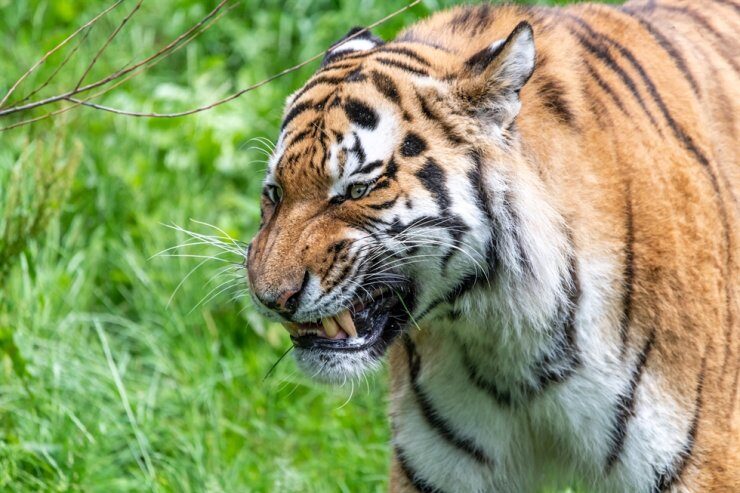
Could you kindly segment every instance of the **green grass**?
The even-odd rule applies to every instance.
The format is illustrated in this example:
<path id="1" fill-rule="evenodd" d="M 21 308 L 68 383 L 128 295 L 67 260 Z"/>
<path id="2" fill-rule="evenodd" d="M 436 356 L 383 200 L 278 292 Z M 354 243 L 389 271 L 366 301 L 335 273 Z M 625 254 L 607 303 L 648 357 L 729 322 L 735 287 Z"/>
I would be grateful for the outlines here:
<path id="1" fill-rule="evenodd" d="M 304 491 L 384 491 L 389 457 L 385 374 L 381 373 L 355 389 L 319 387 L 298 374 L 290 357 L 284 359 L 267 379 L 268 371 L 290 344 L 284 330 L 255 316 L 238 285 L 212 298 L 208 293 L 228 278 L 224 263 L 210 260 L 192 274 L 200 258 L 152 256 L 187 239 L 166 225 L 175 224 L 207 234 L 219 233 L 190 219 L 214 224 L 230 235 L 246 241 L 256 229 L 263 158 L 251 138 L 276 136 L 283 101 L 316 67 L 312 65 L 212 111 L 178 120 L 137 120 L 83 108 L 23 129 L 0 134 L 0 332 L 0 491 L 175 491 L 179 492 Z M 401 1 L 359 0 L 244 0 L 210 30 L 168 60 L 121 87 L 99 102 L 127 109 L 169 111 L 200 105 L 275 73 L 324 49 L 355 24 L 368 24 L 405 4 Z M 111 2 L 83 0 L 41 1 L 0 0 L 0 95 L 35 59 Z M 152 51 L 199 19 L 216 2 L 191 0 L 148 0 L 89 75 L 90 81 Z M 128 0 L 92 31 L 73 59 L 42 94 L 51 94 L 73 86 L 99 45 L 134 2 Z M 402 26 L 450 2 L 428 1 L 376 30 L 388 39 Z M 68 51 L 55 56 L 20 89 L 19 96 L 44 81 Z M 69 176 L 75 177 L 49 188 L 44 180 L 53 173 Z M 213 255 L 217 249 L 194 246 L 186 251 L 194 255 Z M 0 119 L 1 127 L 16 120 Z"/>

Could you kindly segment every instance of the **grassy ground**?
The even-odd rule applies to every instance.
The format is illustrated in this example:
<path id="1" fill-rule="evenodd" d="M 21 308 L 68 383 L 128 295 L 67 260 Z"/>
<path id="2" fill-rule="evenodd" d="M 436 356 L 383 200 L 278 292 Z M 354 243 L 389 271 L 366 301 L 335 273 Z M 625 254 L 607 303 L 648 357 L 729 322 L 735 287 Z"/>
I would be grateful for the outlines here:
<path id="1" fill-rule="evenodd" d="M 186 235 L 165 226 L 174 224 L 209 235 L 221 233 L 192 219 L 215 225 L 236 238 L 248 239 L 257 225 L 262 155 L 252 137 L 275 136 L 284 97 L 301 84 L 315 64 L 220 108 L 192 117 L 174 120 L 134 119 L 83 109 L 22 129 L 0 134 L 0 491 L 282 491 L 384 491 L 388 459 L 385 385 L 383 373 L 356 388 L 325 389 L 305 380 L 288 357 L 266 375 L 290 344 L 283 330 L 256 317 L 243 294 L 243 282 L 221 285 L 239 275 L 237 255 L 202 260 L 220 250 L 196 245 L 180 251 L 195 257 L 150 257 L 186 240 Z M 208 32 L 161 64 L 117 89 L 101 102 L 128 109 L 170 111 L 205 103 L 263 78 L 322 50 L 354 24 L 368 24 L 405 4 L 400 0 L 243 0 Z M 30 63 L 110 2 L 94 0 L 0 0 L 0 96 Z M 88 78 L 95 79 L 149 52 L 188 27 L 216 3 L 211 0 L 162 0 L 147 2 L 116 39 Z M 91 32 L 75 56 L 42 95 L 73 87 L 93 54 L 134 1 L 127 0 Z M 427 1 L 376 31 L 389 38 L 399 27 L 451 2 Z M 18 91 L 21 96 L 44 81 L 68 52 L 56 56 Z M 14 121 L 0 118 L 0 127 Z"/>

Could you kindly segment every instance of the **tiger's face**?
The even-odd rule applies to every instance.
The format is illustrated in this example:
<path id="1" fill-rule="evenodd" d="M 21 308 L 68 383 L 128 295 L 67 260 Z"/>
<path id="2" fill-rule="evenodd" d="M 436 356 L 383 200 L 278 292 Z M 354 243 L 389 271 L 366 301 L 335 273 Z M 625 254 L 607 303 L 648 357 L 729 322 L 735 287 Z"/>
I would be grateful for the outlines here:
<path id="1" fill-rule="evenodd" d="M 320 380 L 342 383 L 373 367 L 396 336 L 454 302 L 457 293 L 478 281 L 484 281 L 496 259 L 495 231 L 490 228 L 493 205 L 488 191 L 497 187 L 482 171 L 483 159 L 504 159 L 512 154 L 512 124 L 518 110 L 518 93 L 534 68 L 534 48 L 530 26 L 521 24 L 508 38 L 487 47 L 469 60 L 458 60 L 454 53 L 413 42 L 384 43 L 365 31 L 352 31 L 329 52 L 319 72 L 288 100 L 280 135 L 270 160 L 262 196 L 262 224 L 247 253 L 248 278 L 255 305 L 266 315 L 280 320 L 290 332 L 299 366 Z M 481 101 L 483 94 L 496 95 Z"/>

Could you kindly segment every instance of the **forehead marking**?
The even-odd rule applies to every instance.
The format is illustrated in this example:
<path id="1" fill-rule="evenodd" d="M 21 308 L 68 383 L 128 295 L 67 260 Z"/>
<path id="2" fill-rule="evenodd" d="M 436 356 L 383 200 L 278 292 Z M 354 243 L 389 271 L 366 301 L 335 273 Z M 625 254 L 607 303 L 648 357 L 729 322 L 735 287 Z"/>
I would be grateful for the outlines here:
<path id="1" fill-rule="evenodd" d="M 359 100 L 352 98 L 348 98 L 343 107 L 348 118 L 352 123 L 360 127 L 370 129 L 376 129 L 378 122 L 378 115 L 371 107 Z"/>

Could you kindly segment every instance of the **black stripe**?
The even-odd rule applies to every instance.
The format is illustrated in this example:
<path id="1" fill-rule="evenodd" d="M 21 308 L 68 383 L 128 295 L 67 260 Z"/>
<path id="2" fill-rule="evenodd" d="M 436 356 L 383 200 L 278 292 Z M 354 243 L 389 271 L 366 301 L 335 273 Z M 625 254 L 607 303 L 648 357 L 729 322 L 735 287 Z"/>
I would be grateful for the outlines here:
<path id="1" fill-rule="evenodd" d="M 448 210 L 450 203 L 449 193 L 446 187 L 446 177 L 444 169 L 431 158 L 428 158 L 425 163 L 415 174 L 425 188 L 431 193 L 441 212 L 445 212 Z"/>
<path id="2" fill-rule="evenodd" d="M 473 8 L 469 6 L 461 8 L 461 12 L 457 13 L 449 22 L 449 25 L 452 26 L 452 31 L 456 32 L 458 28 L 465 27 L 468 22 L 473 14 Z"/>
<path id="3" fill-rule="evenodd" d="M 472 188 L 475 193 L 476 204 L 486 218 L 490 226 L 492 226 L 494 216 L 490 206 L 490 199 L 487 188 L 483 182 L 482 174 L 483 162 L 482 156 L 478 150 L 473 150 L 468 154 L 474 166 L 468 171 L 467 176 Z"/>
<path id="4" fill-rule="evenodd" d="M 537 385 L 530 388 L 527 393 L 529 398 L 544 391 L 551 385 L 563 382 L 572 375 L 582 362 L 576 339 L 577 335 L 575 322 L 577 313 L 580 303 L 581 289 L 577 266 L 576 256 L 571 256 L 569 266 L 567 279 L 563 282 L 568 292 L 568 298 L 565 304 L 560 308 L 560 326 L 561 330 L 555 345 L 555 349 L 548 353 L 536 367 L 540 369 L 536 377 Z"/>
<path id="5" fill-rule="evenodd" d="M 292 136 L 286 141 L 285 148 L 287 149 L 301 142 L 307 138 L 314 136 L 316 131 L 314 127 L 309 127 L 305 129 Z"/>
<path id="6" fill-rule="evenodd" d="M 414 228 L 419 228 L 442 227 L 447 221 L 447 219 L 442 217 L 428 215 L 424 215 L 411 220 L 408 224 L 403 224 L 400 220 L 396 220 L 389 225 L 388 233 L 396 235 L 403 233 L 405 231 L 409 231 Z"/>
<path id="7" fill-rule="evenodd" d="M 468 58 L 465 62 L 465 67 L 469 70 L 473 71 L 476 74 L 482 74 L 485 70 L 502 51 L 507 44 L 507 42 L 497 44 L 493 49 L 489 46 L 477 52 Z"/>
<path id="8" fill-rule="evenodd" d="M 406 63 L 391 59 L 383 57 L 377 57 L 373 59 L 383 65 L 400 69 L 401 70 L 421 76 L 429 76 L 428 72 L 422 69 L 414 67 Z"/>
<path id="9" fill-rule="evenodd" d="M 362 73 L 362 69 L 363 68 L 359 67 L 354 70 L 345 76 L 345 82 L 352 82 L 352 83 L 365 81 L 367 79 L 366 75 Z"/>
<path id="10" fill-rule="evenodd" d="M 621 356 L 625 357 L 628 344 L 630 326 L 632 318 L 632 309 L 634 286 L 635 265 L 634 260 L 634 223 L 631 186 L 628 182 L 625 187 L 625 226 L 626 232 L 624 242 L 624 262 L 622 278 L 623 282 L 622 305 L 622 312 L 620 318 Z"/>
<path id="11" fill-rule="evenodd" d="M 417 134 L 413 132 L 409 132 L 406 136 L 401 146 L 400 153 L 405 157 L 413 157 L 417 156 L 426 150 L 427 146 L 426 141 Z"/>
<path id="12" fill-rule="evenodd" d="M 377 181 L 373 187 L 373 190 L 379 190 L 384 189 L 389 187 L 390 185 L 389 179 L 385 179 Z"/>
<path id="13" fill-rule="evenodd" d="M 491 21 L 492 7 L 487 3 L 478 6 L 476 14 L 476 21 L 472 28 L 472 35 L 475 36 L 479 34 L 490 25 Z"/>
<path id="14" fill-rule="evenodd" d="M 459 216 L 452 215 L 448 217 L 448 221 L 444 226 L 448 231 L 452 238 L 453 244 L 446 252 L 442 259 L 442 266 L 443 270 L 446 270 L 449 262 L 451 260 L 455 253 L 464 251 L 462 239 L 463 235 L 470 229 Z M 477 280 L 477 271 L 473 275 Z"/>
<path id="15" fill-rule="evenodd" d="M 376 160 L 366 164 L 360 168 L 352 172 L 350 175 L 351 176 L 358 174 L 365 174 L 370 172 L 374 170 L 383 165 L 383 160 Z M 364 150 L 362 155 L 364 156 Z"/>
<path id="16" fill-rule="evenodd" d="M 364 163 L 366 159 L 366 154 L 363 147 L 360 139 L 357 133 L 353 131 L 353 136 L 355 140 L 353 146 L 348 150 L 355 155 L 360 163 Z"/>
<path id="17" fill-rule="evenodd" d="M 320 85 L 327 85 L 338 84 L 344 81 L 344 76 L 319 76 L 313 78 L 304 85 L 293 97 L 293 101 L 294 103 L 300 99 L 305 93 L 314 87 Z"/>
<path id="18" fill-rule="evenodd" d="M 370 208 L 376 210 L 383 210 L 388 209 L 393 207 L 397 201 L 398 197 L 398 196 L 394 198 L 385 202 L 378 204 L 373 204 L 369 205 Z"/>
<path id="19" fill-rule="evenodd" d="M 375 70 L 371 70 L 371 79 L 377 90 L 392 102 L 400 106 L 401 99 L 396 85 L 391 77 Z"/>
<path id="20" fill-rule="evenodd" d="M 510 232 L 513 237 L 519 256 L 518 261 L 523 272 L 534 277 L 534 267 L 522 240 L 521 235 L 521 222 L 513 203 L 512 198 L 511 190 L 506 190 L 504 193 L 503 207 L 506 213 L 513 225 Z M 500 226 L 498 230 L 503 231 L 507 228 Z"/>
<path id="21" fill-rule="evenodd" d="M 498 262 L 494 236 L 494 216 L 490 206 L 491 202 L 488 190 L 484 184 L 482 175 L 483 171 L 483 160 L 480 151 L 474 149 L 468 153 L 474 165 L 469 171 L 467 175 L 475 194 L 476 204 L 486 218 L 489 229 L 490 238 L 486 247 L 486 261 L 488 268 L 489 283 L 496 269 Z"/>
<path id="22" fill-rule="evenodd" d="M 460 344 L 460 349 L 464 367 L 465 367 L 469 378 L 473 385 L 489 395 L 502 407 L 510 407 L 512 404 L 512 395 L 507 391 L 499 389 L 497 385 L 489 380 L 480 375 L 478 369 L 473 362 L 463 344 Z"/>
<path id="23" fill-rule="evenodd" d="M 333 62 L 330 64 L 321 68 L 317 71 L 315 75 L 324 73 L 329 71 L 340 70 L 348 69 L 357 67 L 358 63 L 351 61 L 349 62 L 341 63 L 337 62 Z"/>
<path id="24" fill-rule="evenodd" d="M 446 122 L 446 119 L 437 114 L 430 106 L 426 100 L 417 91 L 415 94 L 420 106 L 420 109 L 426 118 L 439 126 L 449 141 L 454 144 L 464 144 L 465 140 L 457 134 L 455 130 Z"/>
<path id="25" fill-rule="evenodd" d="M 303 113 L 314 108 L 314 103 L 310 101 L 306 101 L 298 104 L 292 107 L 283 120 L 281 127 L 281 131 L 294 119 Z"/>
<path id="26" fill-rule="evenodd" d="M 436 431 L 450 445 L 467 454 L 479 463 L 488 466 L 493 465 L 493 460 L 481 449 L 477 446 L 471 438 L 461 437 L 456 434 L 447 420 L 441 417 L 440 413 L 435 409 L 429 397 L 421 387 L 418 381 L 421 365 L 421 360 L 413 342 L 408 334 L 404 334 L 403 339 L 408 356 L 409 374 L 411 387 L 420 410 L 428 425 Z"/>
<path id="27" fill-rule="evenodd" d="M 575 126 L 575 116 L 565 95 L 565 90 L 563 84 L 559 81 L 547 76 L 541 76 L 541 81 L 537 93 L 541 100 L 545 108 L 549 110 L 560 122 L 570 126 Z"/>
<path id="28" fill-rule="evenodd" d="M 564 283 L 568 285 L 568 299 L 559 324 L 562 330 L 558 335 L 553 348 L 539 362 L 532 365 L 534 371 L 532 380 L 536 383 L 525 381 L 515 387 L 518 391 L 516 400 L 510 391 L 502 389 L 497 385 L 480 374 L 463 345 L 459 344 L 464 364 L 469 378 L 474 385 L 491 396 L 500 406 L 509 407 L 515 404 L 523 403 L 536 397 L 553 385 L 564 381 L 574 373 L 581 363 L 576 340 L 576 333 L 575 320 L 580 300 L 581 290 L 577 270 L 575 257 L 571 257 L 568 278 Z"/>
<path id="29" fill-rule="evenodd" d="M 346 50 L 338 52 L 342 54 L 341 58 L 337 60 L 340 60 L 344 61 L 349 60 L 354 60 L 366 57 L 371 54 L 377 52 L 378 46 L 372 48 L 365 50 Z"/>
<path id="30" fill-rule="evenodd" d="M 652 114 L 647 107 L 634 81 L 614 59 L 603 46 L 594 44 L 579 32 L 573 32 L 574 36 L 583 47 L 598 59 L 602 61 L 607 67 L 617 74 L 633 95 L 654 127 L 659 130 L 657 122 Z M 581 24 L 590 28 L 583 20 L 574 16 L 569 16 Z"/>
<path id="31" fill-rule="evenodd" d="M 736 13 L 740 14 L 740 5 L 739 5 L 735 3 L 730 0 L 713 0 L 716 2 L 729 7 L 733 8 L 736 12 Z"/>
<path id="32" fill-rule="evenodd" d="M 378 115 L 372 108 L 360 100 L 353 98 L 348 98 L 344 103 L 343 107 L 348 118 L 351 122 L 361 127 L 369 129 L 376 129 L 378 122 Z"/>
<path id="33" fill-rule="evenodd" d="M 701 26 L 717 40 L 717 43 L 709 43 L 723 59 L 728 62 L 736 72 L 740 72 L 740 67 L 735 59 L 738 48 L 734 38 L 726 37 L 720 32 L 703 16 L 699 13 L 686 7 L 681 7 L 666 5 L 658 5 L 660 9 L 682 14 L 689 17 L 694 21 Z M 729 44 L 730 51 L 727 50 Z"/>
<path id="34" fill-rule="evenodd" d="M 385 45 L 385 46 L 378 50 L 378 52 L 386 53 L 390 53 L 402 55 L 406 56 L 425 66 L 430 66 L 430 62 L 426 59 L 411 49 L 402 47 Z"/>
<path id="35" fill-rule="evenodd" d="M 412 468 L 407 459 L 404 451 L 400 447 L 396 446 L 394 449 L 395 455 L 402 472 L 412 486 L 420 493 L 444 493 L 439 489 L 437 488 L 427 481 L 420 477 L 418 473 Z"/>
<path id="36" fill-rule="evenodd" d="M 709 349 L 708 347 L 703 358 L 697 386 L 694 411 L 691 423 L 683 446 L 667 469 L 659 473 L 651 493 L 658 493 L 667 492 L 681 477 L 686 467 L 693 452 L 699 423 L 699 419 L 703 404 L 703 389 L 707 356 Z"/>
<path id="37" fill-rule="evenodd" d="M 583 59 L 583 63 L 591 77 L 604 92 L 607 93 L 615 104 L 623 114 L 629 117 L 629 114 L 622 103 L 621 99 L 611 86 L 605 81 L 601 77 L 591 64 L 587 61 Z"/>
<path id="38" fill-rule="evenodd" d="M 708 168 L 710 163 L 707 158 L 698 148 L 691 137 L 682 129 L 672 116 L 655 85 L 650 78 L 642 66 L 631 52 L 619 43 L 608 37 L 593 30 L 586 22 L 579 18 L 574 16 L 569 16 L 577 22 L 593 37 L 608 44 L 609 46 L 613 47 L 630 63 L 640 76 L 648 90 L 653 100 L 658 107 L 676 137 L 699 161 L 703 165 Z M 720 190 L 717 182 L 716 192 Z M 714 183 L 717 178 L 713 178 Z"/>
<path id="39" fill-rule="evenodd" d="M 396 175 L 398 170 L 398 166 L 396 161 L 394 157 L 392 156 L 387 164 L 384 176 L 391 180 L 396 178 Z"/>
<path id="40" fill-rule="evenodd" d="M 667 53 L 684 76 L 691 86 L 695 94 L 700 94 L 700 89 L 698 83 L 689 69 L 686 60 L 683 56 L 673 45 L 669 39 L 652 24 L 642 17 L 638 13 L 635 9 L 628 6 L 622 6 L 621 10 L 638 21 L 641 26 L 651 35 L 662 49 Z"/>
<path id="41" fill-rule="evenodd" d="M 445 301 L 449 303 L 453 302 L 463 295 L 467 293 L 475 287 L 479 278 L 478 273 L 472 273 L 464 277 L 445 297 Z"/>
<path id="42" fill-rule="evenodd" d="M 449 303 L 453 302 L 477 286 L 478 281 L 480 280 L 480 276 L 475 272 L 464 277 L 457 285 L 452 288 L 452 290 L 443 296 L 431 302 L 416 318 L 418 319 L 422 319 L 435 308 L 444 303 Z"/>
<path id="43" fill-rule="evenodd" d="M 573 18 L 587 30 L 591 36 L 609 44 L 619 51 L 630 63 L 640 75 L 652 98 L 660 110 L 677 140 L 699 161 L 708 177 L 715 192 L 718 204 L 718 211 L 722 225 L 725 247 L 725 262 L 727 271 L 730 272 L 732 252 L 731 253 L 730 227 L 721 191 L 718 175 L 713 171 L 709 160 L 699 148 L 691 137 L 678 123 L 672 116 L 655 85 L 632 53 L 620 44 L 606 36 L 595 31 L 586 23 L 574 16 L 568 16 Z M 726 285 L 728 299 L 732 298 L 729 292 L 729 284 Z"/>
<path id="44" fill-rule="evenodd" d="M 365 57 L 377 51 L 377 46 L 366 50 L 341 50 L 333 54 L 330 53 L 322 62 L 322 69 L 326 70 L 330 69 L 333 64 L 340 62 L 345 62 L 348 60 L 354 60 Z"/>
<path id="45" fill-rule="evenodd" d="M 619 396 L 616 406 L 616 411 L 612 427 L 611 437 L 612 443 L 606 458 L 605 465 L 605 469 L 607 473 L 612 469 L 614 465 L 620 457 L 623 450 L 627 434 L 627 427 L 630 420 L 635 416 L 636 396 L 636 392 L 644 372 L 646 363 L 655 341 L 655 330 L 653 330 L 638 356 L 635 366 L 632 372 L 629 384 L 627 391 Z"/>

